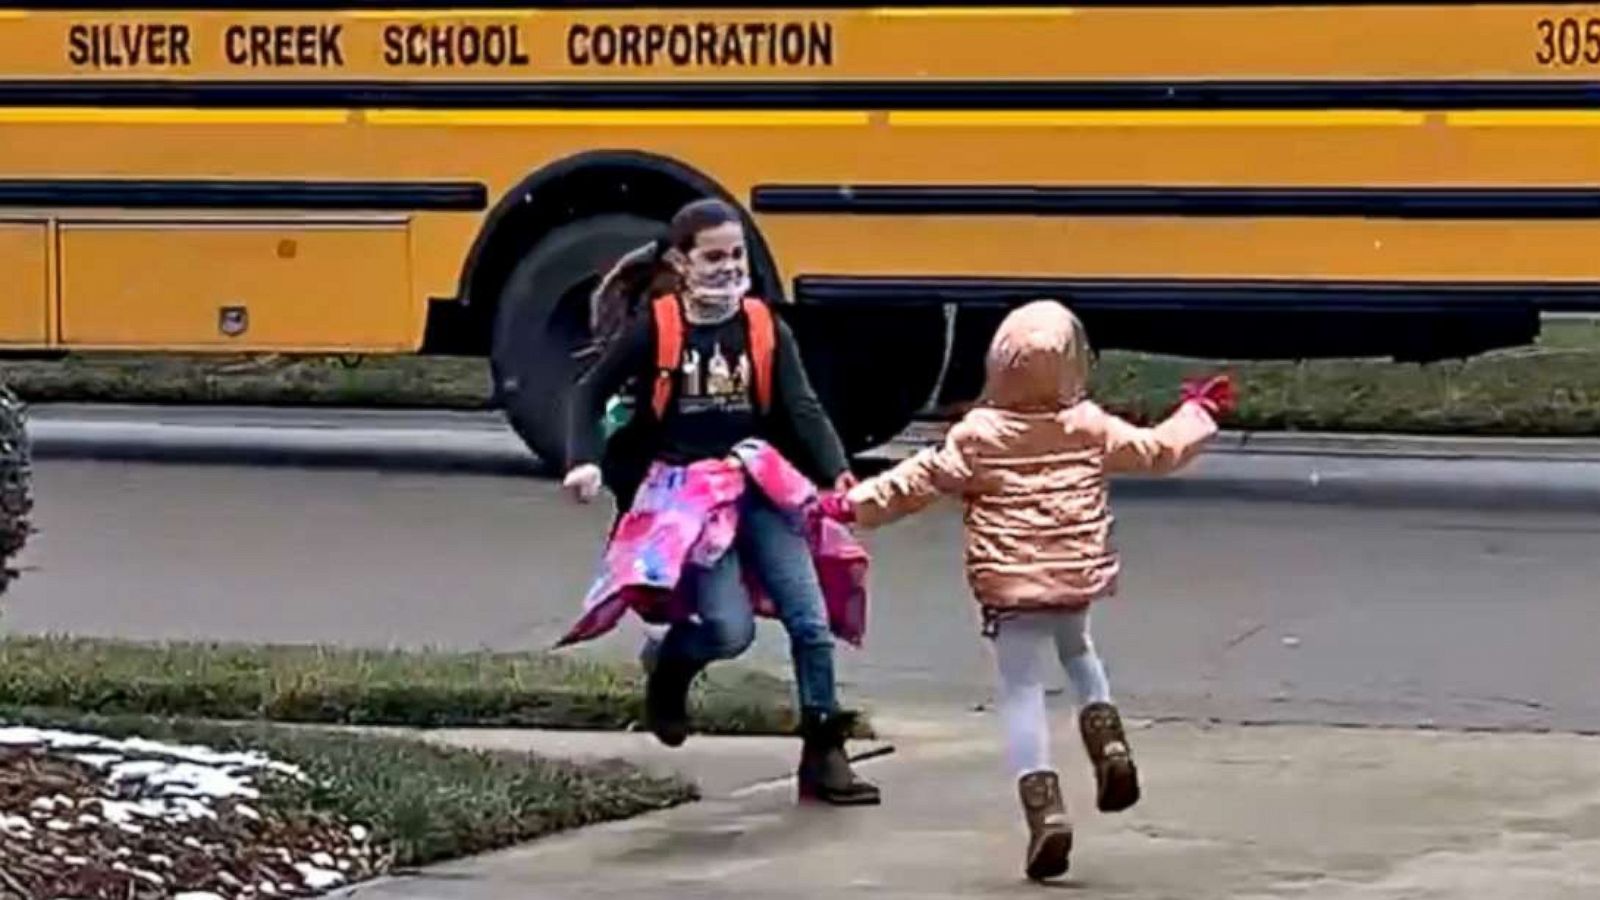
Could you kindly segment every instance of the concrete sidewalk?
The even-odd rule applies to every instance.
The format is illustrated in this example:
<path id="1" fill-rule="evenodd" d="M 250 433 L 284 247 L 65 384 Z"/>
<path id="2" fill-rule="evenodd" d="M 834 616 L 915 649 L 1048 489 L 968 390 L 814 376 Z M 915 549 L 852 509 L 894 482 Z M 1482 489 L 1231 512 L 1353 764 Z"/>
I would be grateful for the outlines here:
<path id="1" fill-rule="evenodd" d="M 699 804 L 355 888 L 344 895 L 373 900 L 428 900 L 596 897 L 779 900 L 828 897 L 921 898 L 1033 896 L 1053 890 L 1132 900 L 1254 900 L 1289 897 L 1331 900 L 1587 900 L 1600 895 L 1600 739 L 1575 736 L 1256 726 L 1145 725 L 1130 734 L 1145 774 L 1146 800 L 1129 813 L 1107 817 L 1092 812 L 1087 768 L 1065 715 L 1058 716 L 1057 753 L 1066 771 L 1079 835 L 1072 874 L 1054 889 L 1029 885 L 1019 876 L 1022 834 L 1013 785 L 1001 771 L 992 715 L 953 712 L 943 716 L 875 719 L 899 749 L 864 768 L 885 787 L 885 806 L 847 811 L 796 806 L 788 781 L 714 791 Z M 699 738 L 680 751 L 686 771 L 712 764 L 732 741 Z M 794 747 L 771 745 L 774 771 L 786 772 Z M 602 738 L 588 738 L 579 755 L 608 755 Z M 624 752 L 634 736 L 623 736 L 611 748 Z"/>

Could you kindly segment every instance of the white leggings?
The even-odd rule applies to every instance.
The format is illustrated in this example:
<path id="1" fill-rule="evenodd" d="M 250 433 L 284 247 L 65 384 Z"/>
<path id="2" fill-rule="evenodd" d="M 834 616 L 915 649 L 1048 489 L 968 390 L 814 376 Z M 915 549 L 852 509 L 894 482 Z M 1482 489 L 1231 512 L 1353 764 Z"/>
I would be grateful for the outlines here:
<path id="1" fill-rule="evenodd" d="M 1046 645 L 1052 644 L 1081 704 L 1111 701 L 1110 689 L 1103 664 L 1096 653 L 1090 634 L 1088 609 L 1073 611 L 1040 611 L 1024 613 L 998 621 L 994 639 L 1000 682 L 1000 710 L 1005 732 L 1007 761 L 1017 778 L 1032 772 L 1051 770 L 1048 723 L 1046 718 L 1043 656 Z"/>

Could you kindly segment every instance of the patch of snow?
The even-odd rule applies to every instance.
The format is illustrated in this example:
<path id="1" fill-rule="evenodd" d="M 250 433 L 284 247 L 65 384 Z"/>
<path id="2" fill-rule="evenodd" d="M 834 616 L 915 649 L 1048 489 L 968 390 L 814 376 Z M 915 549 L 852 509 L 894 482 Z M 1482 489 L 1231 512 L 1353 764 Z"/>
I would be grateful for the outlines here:
<path id="1" fill-rule="evenodd" d="M 139 820 L 158 820 L 176 823 L 218 819 L 217 800 L 259 800 L 261 794 L 253 780 L 265 773 L 307 780 L 302 770 L 256 752 L 224 752 L 201 746 L 165 743 L 141 738 L 122 740 L 65 731 L 17 726 L 0 727 L 0 746 L 41 747 L 48 751 L 68 751 L 71 758 L 105 772 L 111 784 L 134 787 L 138 800 L 93 799 L 85 802 L 84 817 L 74 817 L 83 825 L 95 825 L 101 819 L 132 835 L 144 833 Z M 77 805 L 70 797 L 58 796 L 35 799 L 32 805 L 34 819 L 46 819 L 50 814 L 74 810 Z M 258 821 L 262 818 L 255 809 L 238 803 L 233 809 L 239 816 Z M 59 822 L 43 822 L 44 827 L 61 832 L 71 826 Z M 20 832 L 23 826 L 7 819 L 5 829 Z M 87 814 L 92 810 L 100 819 Z"/>
<path id="2" fill-rule="evenodd" d="M 116 764 L 111 767 L 110 779 L 115 782 L 138 779 L 157 787 L 167 787 L 168 793 L 197 795 L 215 798 L 234 797 L 259 798 L 260 792 L 249 786 L 248 781 L 227 771 L 189 762 L 174 762 L 163 760 L 141 760 Z"/>
<path id="3" fill-rule="evenodd" d="M 295 863 L 294 867 L 306 886 L 313 890 L 325 890 L 343 883 L 345 879 L 342 874 L 329 868 L 303 863 Z"/>
<path id="4" fill-rule="evenodd" d="M 306 777 L 300 768 L 273 759 L 259 752 L 225 752 L 202 746 L 161 742 L 140 738 L 120 740 L 95 735 L 20 726 L 0 727 L 0 745 L 23 746 L 45 746 L 51 749 L 88 750 L 100 751 L 95 758 L 113 755 L 121 760 L 130 757 L 154 757 L 183 762 L 218 770 L 264 770 L 299 779 Z"/>
<path id="5" fill-rule="evenodd" d="M 91 746 L 98 738 L 87 735 L 75 735 L 64 732 L 50 732 L 22 726 L 0 727 L 0 744 L 16 746 L 35 746 L 47 744 L 57 747 L 80 747 Z"/>
<path id="6" fill-rule="evenodd" d="M 259 822 L 263 815 L 250 802 L 261 798 L 258 779 L 265 775 L 309 780 L 300 769 L 254 752 L 223 752 L 200 746 L 169 744 L 138 738 L 123 740 L 57 730 L 0 726 L 0 745 L 56 752 L 98 771 L 123 799 L 92 797 L 78 801 L 62 795 L 37 798 L 25 814 L 35 821 L 16 815 L 0 816 L 0 833 L 31 836 L 38 827 L 62 833 L 81 827 L 113 826 L 129 834 L 142 834 L 153 820 L 176 824 L 216 818 L 223 813 Z M 327 852 L 312 853 L 309 861 L 297 861 L 288 849 L 274 848 L 278 857 L 299 876 L 303 884 L 277 883 L 277 878 L 247 886 L 222 870 L 216 874 L 221 887 L 250 897 L 294 896 L 306 889 L 323 891 L 349 883 L 352 862 Z M 137 861 L 126 847 L 118 847 L 110 868 L 158 888 L 166 888 L 166 873 L 177 865 L 170 854 L 140 854 Z M 219 895 L 205 890 L 174 894 L 175 900 L 224 900 Z M 347 833 L 356 843 L 367 843 L 372 835 L 368 827 L 354 824 Z M 192 836 L 184 836 L 182 846 L 204 853 L 207 845 Z M 73 866 L 86 862 L 74 856 Z"/>
<path id="7" fill-rule="evenodd" d="M 110 777 L 113 781 L 138 778 L 145 778 L 165 772 L 172 764 L 162 760 L 141 760 L 128 762 L 117 762 L 113 764 Z"/>
<path id="8" fill-rule="evenodd" d="M 38 797 L 30 805 L 31 809 L 44 812 L 51 812 L 60 807 L 70 808 L 76 804 L 71 798 L 59 794 L 49 797 Z"/>
<path id="9" fill-rule="evenodd" d="M 99 806 L 106 820 L 119 825 L 133 822 L 137 818 L 155 819 L 160 817 L 165 808 L 159 801 L 152 800 L 140 801 L 121 801 L 100 799 Z"/>

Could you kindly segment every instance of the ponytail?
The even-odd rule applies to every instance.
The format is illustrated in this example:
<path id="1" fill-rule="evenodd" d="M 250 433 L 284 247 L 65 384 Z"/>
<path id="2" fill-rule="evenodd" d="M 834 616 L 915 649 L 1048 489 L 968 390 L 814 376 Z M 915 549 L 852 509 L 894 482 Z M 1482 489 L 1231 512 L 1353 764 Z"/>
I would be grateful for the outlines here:
<path id="1" fill-rule="evenodd" d="M 621 257 L 601 279 L 590 298 L 590 322 L 595 348 L 612 340 L 644 303 L 659 297 L 683 292 L 679 274 L 666 258 L 670 251 L 688 252 L 700 232 L 731 222 L 743 222 L 738 209 L 729 203 L 715 198 L 704 198 L 685 204 L 672 218 L 663 237 L 634 249 Z"/>
<path id="2" fill-rule="evenodd" d="M 679 290 L 677 273 L 665 259 L 670 244 L 663 238 L 640 246 L 622 256 L 600 280 L 591 296 L 590 313 L 591 332 L 596 342 L 602 344 L 612 339 L 634 315 L 642 304 L 659 296 L 675 293 Z"/>

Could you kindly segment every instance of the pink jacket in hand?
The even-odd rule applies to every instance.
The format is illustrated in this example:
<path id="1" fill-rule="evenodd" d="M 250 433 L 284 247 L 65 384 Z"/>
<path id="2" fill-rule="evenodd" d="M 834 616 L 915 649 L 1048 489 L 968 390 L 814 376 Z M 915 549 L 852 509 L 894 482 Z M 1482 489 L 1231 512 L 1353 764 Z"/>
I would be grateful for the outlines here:
<path id="1" fill-rule="evenodd" d="M 557 645 L 563 646 L 597 638 L 613 628 L 630 609 L 652 625 L 685 620 L 694 613 L 696 599 L 681 588 L 686 566 L 710 567 L 735 547 L 740 501 L 746 491 L 758 491 L 805 536 L 823 593 L 831 631 L 839 638 L 859 647 L 865 638 L 869 555 L 846 527 L 823 516 L 816 487 L 768 443 L 749 439 L 736 446 L 729 458 L 705 460 L 685 467 L 653 463 L 629 511 L 619 521 L 606 548 L 599 574 L 586 596 L 582 615 Z M 750 569 L 744 571 L 755 613 L 776 618 L 776 608 Z"/>
<path id="2" fill-rule="evenodd" d="M 1110 543 L 1111 521 L 1106 474 L 1118 472 L 1169 473 L 1189 463 L 1218 428 L 1204 401 L 1191 398 L 1156 428 L 1139 428 L 1085 400 L 1089 354 L 1076 319 L 1062 304 L 1042 300 L 1017 309 L 1003 322 L 990 350 L 984 397 L 949 433 L 942 446 L 926 450 L 848 492 L 859 525 L 870 528 L 919 511 L 944 494 L 961 496 L 965 504 L 966 569 L 977 602 L 992 609 L 1079 608 L 1114 591 L 1121 562 Z"/>

